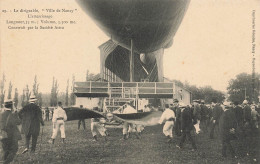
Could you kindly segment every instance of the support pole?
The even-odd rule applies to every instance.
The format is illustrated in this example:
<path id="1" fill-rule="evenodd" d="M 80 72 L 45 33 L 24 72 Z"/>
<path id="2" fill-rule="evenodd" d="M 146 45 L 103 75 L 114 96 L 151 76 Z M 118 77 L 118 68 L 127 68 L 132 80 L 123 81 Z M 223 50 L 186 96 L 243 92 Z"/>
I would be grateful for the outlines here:
<path id="1" fill-rule="evenodd" d="M 130 61 L 130 82 L 133 82 L 134 80 L 134 58 L 133 45 L 133 41 L 131 38 L 131 46 Z"/>

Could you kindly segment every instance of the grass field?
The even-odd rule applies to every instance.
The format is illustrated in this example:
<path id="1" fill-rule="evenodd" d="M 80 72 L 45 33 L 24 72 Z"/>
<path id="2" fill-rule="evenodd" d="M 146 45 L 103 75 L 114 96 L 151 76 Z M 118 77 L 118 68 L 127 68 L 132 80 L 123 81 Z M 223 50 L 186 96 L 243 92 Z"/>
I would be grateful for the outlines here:
<path id="1" fill-rule="evenodd" d="M 171 143 L 167 143 L 167 140 L 163 134 L 161 125 L 150 127 L 146 127 L 142 134 L 142 139 L 137 139 L 134 135 L 127 140 L 122 140 L 122 129 L 115 129 L 109 128 L 108 131 L 110 135 L 106 143 L 102 137 L 98 136 L 98 142 L 93 141 L 90 129 L 90 120 L 86 120 L 87 129 L 85 131 L 82 129 L 78 131 L 77 128 L 77 121 L 72 121 L 66 122 L 66 144 L 62 144 L 61 139 L 58 137 L 54 145 L 48 143 L 52 132 L 52 126 L 51 122 L 45 122 L 42 138 L 39 135 L 36 153 L 32 154 L 31 153 L 21 154 L 24 148 L 24 140 L 19 142 L 19 151 L 14 163 L 91 163 L 112 163 L 110 164 L 119 163 L 141 164 L 143 163 L 164 164 L 169 163 L 176 164 L 183 163 L 188 164 L 207 163 L 211 164 L 216 163 L 239 163 L 243 164 L 247 163 L 251 163 L 250 156 L 247 156 L 243 158 L 234 159 L 230 157 L 223 159 L 221 156 L 221 144 L 218 138 L 213 140 L 208 138 L 208 134 L 203 133 L 196 136 L 196 141 L 198 146 L 198 150 L 193 152 L 188 140 L 184 146 L 184 149 L 180 150 L 176 148 L 176 144 L 179 143 L 180 138 L 174 136 L 174 141 Z M 235 142 L 234 145 L 238 145 Z"/>

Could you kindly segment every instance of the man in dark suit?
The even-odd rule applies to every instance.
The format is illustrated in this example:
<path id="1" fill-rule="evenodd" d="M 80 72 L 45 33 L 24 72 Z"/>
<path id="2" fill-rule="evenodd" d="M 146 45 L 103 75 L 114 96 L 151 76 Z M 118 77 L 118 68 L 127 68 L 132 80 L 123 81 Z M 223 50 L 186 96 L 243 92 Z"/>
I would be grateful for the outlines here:
<path id="1" fill-rule="evenodd" d="M 1 130 L 4 130 L 7 134 L 7 138 L 1 139 L 3 151 L 4 152 L 3 155 L 4 164 L 7 164 L 13 161 L 14 157 L 15 157 L 18 150 L 18 140 L 22 140 L 20 132 L 18 129 L 17 125 L 21 124 L 21 122 L 17 114 L 12 112 L 13 105 L 13 101 L 11 100 L 6 100 L 4 104 L 4 108 L 0 115 L 0 126 Z"/>
<path id="2" fill-rule="evenodd" d="M 223 110 L 219 103 L 215 104 L 213 101 L 213 106 L 214 106 L 213 108 L 211 122 L 212 126 L 211 124 L 210 134 L 210 138 L 213 139 L 214 133 L 214 132 L 216 125 L 218 125 L 220 117 L 223 112 Z"/>
<path id="3" fill-rule="evenodd" d="M 194 100 L 193 103 L 194 107 L 193 105 L 194 110 L 193 108 L 193 114 L 195 121 L 196 123 L 197 121 L 200 125 L 201 117 L 201 111 L 200 100 Z"/>
<path id="4" fill-rule="evenodd" d="M 243 128 L 243 110 L 241 106 L 240 107 L 238 101 L 235 101 L 233 106 L 236 117 L 237 122 L 238 124 L 238 128 L 242 130 Z"/>
<path id="5" fill-rule="evenodd" d="M 29 101 L 29 104 L 24 107 L 19 113 L 19 115 L 22 120 L 22 131 L 25 135 L 26 143 L 26 147 L 24 151 L 21 153 L 23 154 L 29 151 L 29 144 L 31 137 L 32 139 L 32 143 L 31 152 L 34 153 L 36 149 L 37 139 L 39 135 L 40 129 L 40 122 L 44 127 L 44 123 L 42 117 L 42 112 L 39 106 L 38 107 L 35 103 L 37 99 L 36 98 L 32 96 Z"/>
<path id="6" fill-rule="evenodd" d="M 45 114 L 45 120 L 48 121 L 49 121 L 49 115 L 50 111 L 49 111 L 48 107 L 46 107 Z"/>
<path id="7" fill-rule="evenodd" d="M 180 148 L 183 148 L 183 145 L 186 139 L 187 136 L 188 140 L 190 140 L 193 148 L 193 150 L 195 150 L 197 149 L 194 138 L 192 138 L 191 134 L 191 130 L 195 129 L 194 128 L 193 123 L 193 118 L 194 120 L 193 114 L 190 108 L 191 107 L 183 106 L 185 105 L 180 105 L 181 111 L 181 131 L 182 135 L 181 139 L 180 144 L 175 147 L 182 149 Z"/>
<path id="8" fill-rule="evenodd" d="M 181 136 L 181 109 L 179 107 L 179 103 L 178 99 L 174 99 L 173 102 L 173 108 L 172 108 L 175 114 L 176 118 L 174 128 L 176 137 L 177 136 Z"/>
<path id="9" fill-rule="evenodd" d="M 243 102 L 243 110 L 244 124 L 245 127 L 249 127 L 251 122 L 251 109 L 249 105 L 248 106 L 248 102 L 249 101 L 245 100 Z"/>
<path id="10" fill-rule="evenodd" d="M 85 126 L 85 119 L 79 119 L 78 124 L 78 131 L 80 128 L 81 123 L 82 123 L 84 131 L 86 129 Z M 80 108 L 83 109 L 83 105 L 80 105 Z"/>
<path id="11" fill-rule="evenodd" d="M 237 121 L 236 116 L 234 110 L 231 106 L 229 102 L 225 102 L 224 105 L 224 111 L 220 118 L 219 123 L 222 145 L 222 156 L 225 157 L 227 156 L 226 151 L 228 147 L 229 149 L 232 157 L 237 158 L 235 155 L 235 152 L 232 146 L 230 141 L 236 139 L 237 139 L 236 132 L 237 134 Z"/>
<path id="12" fill-rule="evenodd" d="M 205 102 L 203 99 L 201 102 L 200 108 L 201 106 L 201 124 L 200 124 L 203 131 L 207 132 L 208 131 L 209 117 L 209 110 L 207 106 L 206 107 Z"/>

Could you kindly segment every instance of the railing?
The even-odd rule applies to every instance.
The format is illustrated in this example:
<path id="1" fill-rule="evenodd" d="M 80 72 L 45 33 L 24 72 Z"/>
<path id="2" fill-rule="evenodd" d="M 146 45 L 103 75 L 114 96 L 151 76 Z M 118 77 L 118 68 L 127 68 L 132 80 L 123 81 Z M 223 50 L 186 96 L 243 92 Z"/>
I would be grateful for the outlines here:
<path id="1" fill-rule="evenodd" d="M 90 94 L 91 96 L 91 93 L 95 94 L 99 95 L 98 94 L 102 95 L 106 94 L 109 95 L 104 97 L 113 97 L 113 95 L 117 95 L 122 98 L 129 97 L 129 98 L 134 97 L 137 95 L 143 95 L 141 96 L 150 95 L 173 95 L 175 92 L 175 84 L 173 83 L 153 82 L 93 82 L 89 81 L 91 82 L 75 82 L 75 86 L 74 87 L 75 91 L 74 92 L 76 95 L 81 93 L 82 94 Z"/>

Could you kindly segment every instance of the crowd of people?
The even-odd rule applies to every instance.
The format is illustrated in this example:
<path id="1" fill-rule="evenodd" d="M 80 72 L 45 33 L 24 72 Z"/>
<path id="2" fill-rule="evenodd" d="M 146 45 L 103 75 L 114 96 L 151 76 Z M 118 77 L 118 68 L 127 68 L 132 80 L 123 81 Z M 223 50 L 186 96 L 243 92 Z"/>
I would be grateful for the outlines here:
<path id="1" fill-rule="evenodd" d="M 253 103 L 249 104 L 247 100 L 244 100 L 240 106 L 238 102 L 231 103 L 229 102 L 220 103 L 212 102 L 212 104 L 207 104 L 207 106 L 203 100 L 194 100 L 193 105 L 189 106 L 180 103 L 176 98 L 171 105 L 165 104 L 165 110 L 162 115 L 159 124 L 165 122 L 163 129 L 163 133 L 167 136 L 169 143 L 173 140 L 172 130 L 175 130 L 175 135 L 181 137 L 180 142 L 176 147 L 182 149 L 185 141 L 187 137 L 191 142 L 193 149 L 191 150 L 196 150 L 197 146 L 194 139 L 191 134 L 192 129 L 193 130 L 200 133 L 208 134 L 209 139 L 213 139 L 217 136 L 216 131 L 219 131 L 218 135 L 221 140 L 222 144 L 222 155 L 224 158 L 227 157 L 227 149 L 230 149 L 231 157 L 235 158 L 247 156 L 251 156 L 254 161 L 256 161 L 256 159 L 258 148 L 258 142 L 257 138 L 259 135 L 258 122 L 260 118 L 260 106 Z M 239 147 L 239 152 L 235 151 L 231 143 L 233 139 Z M 196 126 L 201 130 L 197 131 Z"/>
<path id="2" fill-rule="evenodd" d="M 237 102 L 231 103 L 227 102 L 221 103 L 212 102 L 211 104 L 207 104 L 202 100 L 194 100 L 192 105 L 185 105 L 174 98 L 173 104 L 165 104 L 165 108 L 158 123 L 163 125 L 163 133 L 167 138 L 167 142 L 171 143 L 174 139 L 175 136 L 180 138 L 176 147 L 182 150 L 187 137 L 189 142 L 191 142 L 192 150 L 196 151 L 198 146 L 192 132 L 207 134 L 210 139 L 220 138 L 222 143 L 222 156 L 227 158 L 227 149 L 229 149 L 231 157 L 235 158 L 247 156 L 251 156 L 254 161 L 256 161 L 257 142 L 256 140 L 259 135 L 259 131 L 260 105 L 250 104 L 245 99 L 240 106 Z M 38 137 L 40 134 L 40 125 L 44 126 L 44 118 L 41 108 L 36 103 L 37 99 L 33 96 L 31 96 L 28 104 L 19 111 L 13 111 L 13 100 L 6 100 L 0 114 L 0 127 L 1 133 L 0 137 L 2 144 L 2 148 L 4 153 L 3 157 L 4 163 L 10 163 L 14 158 L 18 150 L 18 140 L 22 139 L 21 134 L 17 126 L 21 124 L 22 128 L 21 131 L 25 139 L 25 148 L 21 154 L 27 153 L 30 149 L 31 153 L 35 153 Z M 52 113 L 53 132 L 49 143 L 54 144 L 58 132 L 60 131 L 63 144 L 65 141 L 65 122 L 67 118 L 66 112 L 63 110 L 62 103 L 58 101 L 58 106 Z M 115 125 L 116 122 L 113 122 L 113 114 L 108 113 L 105 118 L 91 118 L 91 130 L 94 141 L 97 141 L 97 134 L 100 133 L 107 141 L 107 136 L 109 135 L 105 126 L 111 124 Z M 123 121 L 123 139 L 126 140 L 133 132 L 139 140 L 141 136 L 141 132 L 145 129 L 143 125 L 135 125 L 125 121 Z M 138 112 L 129 104 L 125 104 L 122 108 L 123 114 L 136 113 Z M 241 151 L 237 152 L 234 150 L 231 140 L 235 140 Z M 45 111 L 45 120 L 48 121 L 50 112 L 48 108 Z M 79 120 L 78 129 L 80 128 L 80 124 L 82 123 L 84 128 L 85 120 Z M 142 112 L 148 112 L 152 110 L 149 106 L 145 106 L 146 109 Z M 30 147 L 30 141 L 31 140 L 32 144 Z M 219 133 L 215 134 L 217 130 Z"/>

